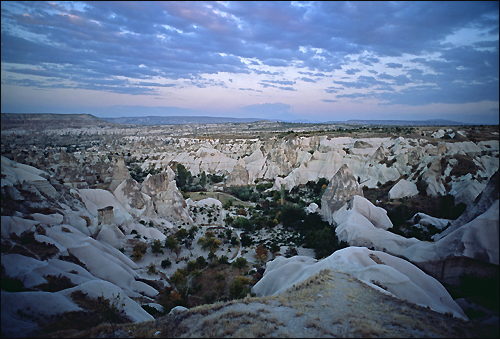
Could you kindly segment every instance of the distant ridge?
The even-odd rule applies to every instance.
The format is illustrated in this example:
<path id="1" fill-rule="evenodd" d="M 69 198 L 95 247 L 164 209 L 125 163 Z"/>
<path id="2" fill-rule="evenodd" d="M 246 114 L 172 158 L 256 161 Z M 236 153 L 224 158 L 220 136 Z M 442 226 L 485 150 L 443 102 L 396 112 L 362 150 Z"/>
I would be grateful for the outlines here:
<path id="1" fill-rule="evenodd" d="M 40 130 L 56 128 L 65 128 L 69 127 L 76 128 L 98 126 L 108 126 L 112 124 L 110 123 L 90 114 L 67 114 L 45 113 L 1 113 L 1 130 L 17 129 L 32 130 Z"/>
<path id="2" fill-rule="evenodd" d="M 441 119 L 421 120 L 367 120 L 354 119 L 341 122 L 333 122 L 331 121 L 327 123 L 345 123 L 349 124 L 372 125 L 413 125 L 434 126 L 441 125 L 445 126 L 456 125 L 471 125 L 473 124 L 459 122 L 448 120 Z"/>
<path id="3" fill-rule="evenodd" d="M 126 124 L 149 125 L 164 125 L 187 124 L 200 124 L 233 123 L 245 123 L 265 120 L 266 119 L 248 118 L 239 118 L 221 117 L 199 116 L 146 116 L 144 117 L 131 117 L 109 118 L 102 118 L 103 120 L 114 123 Z"/>

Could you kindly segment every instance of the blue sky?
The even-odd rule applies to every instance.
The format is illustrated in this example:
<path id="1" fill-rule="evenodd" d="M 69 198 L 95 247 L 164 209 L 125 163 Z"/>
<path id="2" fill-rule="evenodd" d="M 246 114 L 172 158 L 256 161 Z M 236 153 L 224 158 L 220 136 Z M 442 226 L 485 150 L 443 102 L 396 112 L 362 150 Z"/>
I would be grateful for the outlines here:
<path id="1" fill-rule="evenodd" d="M 17 113 L 89 113 L 101 117 L 156 115 L 197 115 L 266 118 L 276 120 L 321 122 L 354 119 L 447 119 L 464 122 L 499 124 L 499 2 L 170 2 L 9 2 L 1 1 L 1 111 Z"/>

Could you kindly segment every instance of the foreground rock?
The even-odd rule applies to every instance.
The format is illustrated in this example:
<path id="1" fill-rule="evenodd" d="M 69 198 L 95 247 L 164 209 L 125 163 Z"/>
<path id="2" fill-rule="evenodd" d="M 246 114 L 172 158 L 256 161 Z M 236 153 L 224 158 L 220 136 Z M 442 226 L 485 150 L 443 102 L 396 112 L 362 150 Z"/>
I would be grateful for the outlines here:
<path id="1" fill-rule="evenodd" d="M 386 293 L 415 304 L 430 308 L 435 311 L 442 313 L 451 313 L 456 317 L 463 319 L 468 319 L 443 286 L 434 278 L 426 274 L 415 266 L 404 260 L 382 252 L 369 250 L 361 247 L 349 247 L 335 252 L 327 258 L 317 261 L 309 257 L 297 256 L 289 258 L 279 257 L 267 264 L 263 278 L 251 289 L 257 296 L 278 295 L 304 281 L 313 275 L 325 269 L 349 274 L 381 292 Z"/>

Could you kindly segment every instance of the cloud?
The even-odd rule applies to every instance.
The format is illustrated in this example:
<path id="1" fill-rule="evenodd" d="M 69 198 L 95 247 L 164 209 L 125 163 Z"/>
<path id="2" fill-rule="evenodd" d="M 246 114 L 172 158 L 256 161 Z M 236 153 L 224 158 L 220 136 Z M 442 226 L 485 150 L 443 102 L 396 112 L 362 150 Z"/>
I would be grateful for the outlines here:
<path id="1" fill-rule="evenodd" d="M 315 83 L 317 82 L 313 79 L 308 78 L 304 77 L 302 77 L 299 79 L 305 82 Z"/>
<path id="2" fill-rule="evenodd" d="M 398 63 L 386 63 L 385 65 L 389 68 L 402 68 L 403 66 L 402 64 Z"/>
<path id="3" fill-rule="evenodd" d="M 295 82 L 283 78 L 301 80 L 300 89 L 306 86 L 356 100 L 361 96 L 351 91 L 366 89 L 385 104 L 425 105 L 431 103 L 461 103 L 481 100 L 498 101 L 499 56 L 498 51 L 498 2 L 314 2 L 309 3 L 281 2 L 120 2 L 57 3 L 43 2 L 1 2 L 2 27 L 1 38 L 2 86 L 17 86 L 22 89 L 35 88 L 46 91 L 48 100 L 52 89 L 63 88 L 82 89 L 129 95 L 143 95 L 160 98 L 166 90 L 175 99 L 177 91 L 221 89 L 237 89 L 240 94 L 253 91 L 264 93 L 266 89 L 301 92 L 293 88 Z M 321 84 L 328 76 L 334 79 L 332 88 Z"/>
<path id="4" fill-rule="evenodd" d="M 350 75 L 354 75 L 356 73 L 362 71 L 359 69 L 348 69 L 344 72 L 346 72 L 346 74 Z"/>

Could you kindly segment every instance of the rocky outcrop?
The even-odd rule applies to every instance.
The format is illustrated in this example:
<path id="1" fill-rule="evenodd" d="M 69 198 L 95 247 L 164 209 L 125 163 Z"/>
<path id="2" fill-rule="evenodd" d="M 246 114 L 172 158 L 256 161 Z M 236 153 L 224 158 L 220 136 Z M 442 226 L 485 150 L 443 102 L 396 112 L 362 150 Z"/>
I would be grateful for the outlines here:
<path id="1" fill-rule="evenodd" d="M 249 179 L 249 173 L 245 166 L 246 166 L 245 162 L 241 159 L 240 159 L 227 178 L 226 183 L 227 186 L 244 186 L 248 185 Z"/>
<path id="2" fill-rule="evenodd" d="M 99 209 L 98 210 L 98 225 L 103 225 L 107 224 L 108 225 L 115 224 L 115 221 L 113 211 L 113 206 L 106 206 L 106 207 Z"/>
<path id="3" fill-rule="evenodd" d="M 457 219 L 452 222 L 450 226 L 443 232 L 435 236 L 433 240 L 437 241 L 456 230 L 465 224 L 470 222 L 484 213 L 499 199 L 499 170 L 491 177 L 483 191 L 478 195 L 472 204 L 469 204 L 463 214 Z"/>
<path id="4" fill-rule="evenodd" d="M 178 189 L 175 181 L 172 176 L 173 170 L 168 171 L 153 175 L 148 175 L 141 186 L 141 192 L 146 195 L 151 199 L 152 207 L 150 211 L 145 213 L 145 216 L 151 217 L 162 217 L 166 218 L 170 221 L 177 221 L 182 220 L 183 222 L 192 223 L 193 221 L 189 211 L 189 209 L 182 195 Z"/>
<path id="5" fill-rule="evenodd" d="M 323 219 L 331 223 L 333 221 L 332 214 L 339 209 L 356 195 L 363 196 L 363 192 L 357 180 L 346 165 L 344 164 L 331 179 L 321 199 L 321 208 L 320 213 Z"/>
<path id="6" fill-rule="evenodd" d="M 153 203 L 155 213 L 159 216 L 165 218 L 170 221 L 178 221 L 180 220 L 187 223 L 192 224 L 193 220 L 190 214 L 189 209 L 182 195 L 178 189 L 175 180 L 168 183 L 167 189 L 158 193 L 152 201 Z"/>
<path id="7" fill-rule="evenodd" d="M 257 296 L 278 295 L 290 288 L 296 286 L 313 275 L 325 269 L 349 274 L 375 289 L 409 302 L 428 307 L 437 312 L 444 313 L 451 312 L 455 318 L 468 319 L 460 307 L 441 284 L 435 279 L 405 260 L 379 251 L 373 251 L 359 247 L 349 247 L 337 251 L 325 259 L 317 261 L 309 257 L 301 256 L 296 256 L 289 258 L 279 257 L 268 263 L 262 279 L 253 286 L 252 290 Z"/>
<path id="8" fill-rule="evenodd" d="M 431 275 L 436 278 L 449 283 L 459 283 L 459 277 L 464 274 L 475 274 L 481 276 L 490 276 L 498 273 L 498 260 L 499 250 L 498 243 L 499 227 L 498 200 L 496 200 L 487 211 L 443 237 L 434 243 L 422 241 L 415 238 L 409 239 L 385 230 L 377 225 L 380 221 L 372 215 L 361 213 L 359 208 L 351 208 L 352 203 L 346 204 L 331 216 L 336 227 L 336 233 L 339 240 L 348 242 L 350 246 L 361 246 L 385 252 L 400 257 L 405 258 Z M 359 200 L 365 210 L 367 205 L 373 205 L 368 200 L 356 196 L 352 200 Z M 377 208 L 373 206 L 369 208 Z"/>
<path id="9" fill-rule="evenodd" d="M 109 187 L 109 191 L 112 192 L 124 181 L 131 178 L 130 174 L 126 166 L 125 165 L 124 160 L 123 158 L 119 158 L 116 163 L 113 169 L 113 171 L 112 180 Z"/>
<path id="10" fill-rule="evenodd" d="M 133 216 L 139 218 L 143 215 L 152 210 L 151 198 L 147 195 L 141 192 L 139 185 L 134 179 L 130 178 L 121 183 L 114 191 L 113 193 L 117 200 L 123 206 L 125 210 Z"/>

